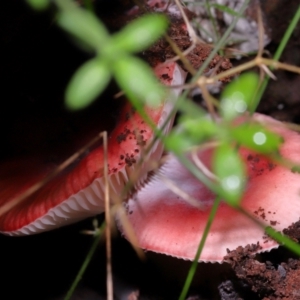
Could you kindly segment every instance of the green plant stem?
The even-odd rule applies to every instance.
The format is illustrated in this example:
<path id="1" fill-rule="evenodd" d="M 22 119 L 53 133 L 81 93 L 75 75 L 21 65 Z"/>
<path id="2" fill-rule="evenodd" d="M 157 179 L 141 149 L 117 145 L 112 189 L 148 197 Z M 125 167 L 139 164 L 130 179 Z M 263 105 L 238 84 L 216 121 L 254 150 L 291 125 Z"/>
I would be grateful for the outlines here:
<path id="1" fill-rule="evenodd" d="M 217 42 L 215 41 L 220 39 L 220 37 L 219 32 L 216 20 L 213 16 L 211 12 L 211 6 L 209 2 L 211 1 L 206 0 L 205 2 L 205 6 L 207 11 L 208 17 L 209 15 L 210 20 L 212 23 L 215 36 L 214 38 L 214 42 Z M 223 55 L 223 52 L 220 48 L 220 54 Z"/>
<path id="2" fill-rule="evenodd" d="M 278 61 L 280 58 L 292 34 L 296 26 L 300 19 L 300 4 L 294 16 L 285 33 L 274 55 L 274 56 L 273 60 Z M 252 109 L 251 113 L 254 113 L 257 108 L 258 104 L 259 104 L 262 97 L 268 84 L 270 77 L 266 76 L 261 85 L 259 89 L 255 98 L 255 102 L 252 106 Z M 275 67 L 271 67 L 272 70 Z"/>
<path id="3" fill-rule="evenodd" d="M 240 207 L 241 208 L 237 208 L 237 210 L 244 214 L 244 215 L 250 219 L 259 226 L 265 229 L 266 234 L 279 243 L 283 244 L 286 248 L 290 250 L 296 254 L 300 257 L 300 245 L 292 240 L 288 237 L 275 230 L 271 227 L 269 226 L 265 226 L 265 224 L 256 218 L 247 211 Z"/>
<path id="4" fill-rule="evenodd" d="M 72 283 L 72 284 L 65 297 L 64 300 L 70 300 L 76 288 L 88 266 L 96 250 L 100 240 L 102 236 L 102 233 L 104 229 L 105 225 L 105 223 L 104 222 L 98 230 L 100 230 L 99 231 L 95 237 L 92 245 L 87 255 L 86 256 L 84 261 L 76 277 Z"/>
<path id="5" fill-rule="evenodd" d="M 201 253 L 204 247 L 209 231 L 218 209 L 221 200 L 218 196 L 215 200 L 209 215 L 208 221 L 207 221 L 204 232 L 198 247 L 196 254 L 189 271 L 179 298 L 179 300 L 185 300 L 189 289 L 196 271 Z"/>

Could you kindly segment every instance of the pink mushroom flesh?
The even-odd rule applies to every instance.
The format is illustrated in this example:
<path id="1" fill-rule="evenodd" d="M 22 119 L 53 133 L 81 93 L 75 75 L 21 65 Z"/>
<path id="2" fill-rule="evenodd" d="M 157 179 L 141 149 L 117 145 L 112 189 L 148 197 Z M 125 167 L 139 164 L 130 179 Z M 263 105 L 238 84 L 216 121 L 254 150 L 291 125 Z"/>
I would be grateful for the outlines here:
<path id="1" fill-rule="evenodd" d="M 152 251 L 190 260 L 194 259 L 198 246 L 202 236 L 215 195 L 185 169 L 174 156 L 170 155 L 167 161 L 149 181 L 127 204 L 128 217 L 136 235 L 141 248 Z M 265 157 L 256 154 L 246 149 L 241 149 L 240 153 L 244 160 L 248 170 L 248 184 L 241 205 L 255 217 L 265 224 L 271 226 L 280 231 L 299 219 L 300 213 L 300 175 L 271 162 Z M 264 252 L 279 246 L 276 242 L 265 235 L 264 230 L 239 212 L 222 202 L 209 232 L 200 260 L 208 262 L 221 262 L 227 253 L 226 249 L 233 250 L 240 245 L 245 246 L 249 244 L 259 242 Z M 256 114 L 254 118 L 279 134 L 285 139 L 280 151 L 282 156 L 298 163 L 300 162 L 300 139 L 298 134 L 285 128 L 281 123 L 265 116 Z M 200 210 L 171 191 L 162 181 L 164 176 L 173 182 L 175 186 L 181 189 L 198 201 L 205 209 Z M 212 150 L 197 153 L 199 157 L 209 168 L 211 163 Z"/>
<path id="2" fill-rule="evenodd" d="M 101 146 L 92 151 L 74 167 L 67 170 L 22 202 L 0 217 L 0 232 L 11 235 L 17 235 L 32 234 L 51 229 L 103 212 L 104 208 L 103 199 L 103 193 L 104 181 L 103 177 L 104 155 L 103 147 Z M 110 192 L 118 195 L 135 169 L 135 164 L 141 156 L 142 148 L 147 145 L 153 137 L 153 132 L 140 116 L 135 112 L 128 102 L 123 108 L 116 126 L 109 136 L 108 145 L 108 159 Z M 0 207 L 20 195 L 35 183 L 44 178 L 49 172 L 49 166 L 42 165 L 35 160 L 29 161 L 23 161 L 5 164 L 0 169 Z M 182 84 L 185 80 L 185 74 L 175 63 L 157 65 L 154 70 L 161 82 L 168 86 Z M 160 127 L 165 121 L 173 106 L 173 98 L 178 95 L 180 89 L 175 89 L 169 93 L 164 103 L 155 108 L 146 107 L 145 111 L 155 124 Z M 160 158 L 163 150 L 160 144 L 156 142 L 149 157 L 155 160 Z M 141 172 L 141 180 L 149 170 L 150 165 L 143 164 Z M 169 129 L 170 123 L 165 130 Z"/>

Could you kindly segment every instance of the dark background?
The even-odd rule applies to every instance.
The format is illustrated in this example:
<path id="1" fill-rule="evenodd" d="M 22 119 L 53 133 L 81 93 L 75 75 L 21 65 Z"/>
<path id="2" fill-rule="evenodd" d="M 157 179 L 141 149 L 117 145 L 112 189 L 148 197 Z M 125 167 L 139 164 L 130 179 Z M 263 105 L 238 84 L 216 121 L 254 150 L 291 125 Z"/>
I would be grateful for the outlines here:
<path id="1" fill-rule="evenodd" d="M 111 98 L 111 94 L 116 91 L 113 84 L 100 100 L 87 109 L 76 113 L 67 112 L 63 104 L 63 93 L 70 76 L 89 55 L 76 48 L 66 35 L 54 26 L 54 15 L 50 12 L 39 14 L 31 11 L 22 1 L 12 0 L 0 2 L 0 84 L 1 88 L 0 127 L 1 144 L 0 151 L 0 161 L 5 161 L 20 156 L 41 156 L 47 160 L 59 162 L 75 151 L 103 127 L 103 118 L 112 127 L 117 115 L 118 106 Z M 92 237 L 78 233 L 84 229 L 92 229 L 92 220 L 87 220 L 80 223 L 50 232 L 28 237 L 14 237 L 0 236 L 0 299 L 61 299 L 74 279 L 78 270 L 92 243 Z M 159 255 L 147 253 L 148 261 L 140 262 L 127 242 L 118 235 L 113 241 L 113 262 L 116 290 L 116 299 L 125 299 L 130 292 L 139 289 L 143 299 L 176 299 L 182 286 L 182 282 L 190 263 Z M 298 75 L 281 71 L 275 73 L 279 80 L 271 84 L 260 106 L 260 111 L 285 121 L 300 122 L 299 88 L 300 80 Z M 102 299 L 105 295 L 105 251 L 104 244 L 100 243 L 97 253 L 84 276 L 73 299 Z M 227 279 L 236 280 L 227 265 L 199 264 L 199 271 L 191 295 L 201 295 L 202 299 L 219 299 L 217 285 Z M 275 50 L 285 29 L 300 1 L 262 1 L 272 33 L 272 43 L 267 47 L 271 52 Z M 300 30 L 298 26 L 281 60 L 293 64 L 300 65 Z M 103 16 L 115 8 L 124 9 L 120 3 L 99 1 L 97 5 Z M 256 298 L 246 287 L 240 294 L 246 293 L 252 300 Z"/>

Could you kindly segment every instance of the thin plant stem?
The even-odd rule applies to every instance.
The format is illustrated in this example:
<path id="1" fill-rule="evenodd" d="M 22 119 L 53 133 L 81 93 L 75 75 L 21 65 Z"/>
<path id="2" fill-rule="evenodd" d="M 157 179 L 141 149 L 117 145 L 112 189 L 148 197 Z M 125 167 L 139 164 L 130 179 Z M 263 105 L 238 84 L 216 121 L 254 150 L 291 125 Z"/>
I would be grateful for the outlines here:
<path id="1" fill-rule="evenodd" d="M 274 60 L 279 60 L 290 38 L 296 26 L 300 19 L 300 4 L 293 18 L 284 35 L 279 45 L 279 46 L 274 55 Z"/>
<path id="2" fill-rule="evenodd" d="M 267 226 L 241 207 L 238 207 L 237 210 L 239 211 L 259 226 L 265 229 L 266 234 L 267 234 L 272 238 L 279 243 L 283 244 L 286 248 L 290 250 L 294 253 L 300 256 L 300 245 L 292 240 L 288 237 L 282 234 L 271 227 Z"/>
<path id="3" fill-rule="evenodd" d="M 213 16 L 211 10 L 211 6 L 208 0 L 205 0 L 205 6 L 207 11 L 208 17 L 209 15 L 210 20 L 212 23 L 215 36 L 214 41 L 215 42 L 220 39 L 219 31 L 218 28 L 216 20 Z M 223 51 L 221 51 L 221 55 L 223 55 Z"/>
<path id="4" fill-rule="evenodd" d="M 209 217 L 205 227 L 204 232 L 198 247 L 196 254 L 189 271 L 184 284 L 183 288 L 179 297 L 179 300 L 185 300 L 189 289 L 196 271 L 198 264 L 198 262 L 205 244 L 210 228 L 215 217 L 220 203 L 220 197 L 216 197 L 209 215 Z"/>
<path id="5" fill-rule="evenodd" d="M 179 0 L 175 0 L 175 2 L 177 6 L 180 11 L 182 17 L 186 25 L 188 33 L 189 33 L 191 39 L 193 44 L 197 43 L 197 36 L 194 29 L 193 28 L 182 6 L 182 5 Z"/>
<path id="6" fill-rule="evenodd" d="M 292 34 L 296 26 L 300 19 L 300 4 L 294 16 L 285 33 L 274 55 L 273 60 L 278 61 L 280 58 Z M 255 103 L 252 106 L 252 114 L 256 110 L 259 103 L 265 91 L 269 81 L 270 76 L 266 76 L 260 87 L 258 91 L 255 99 Z M 273 69 L 273 68 L 274 67 L 270 68 Z"/>
<path id="7" fill-rule="evenodd" d="M 76 277 L 72 283 L 72 284 L 65 297 L 64 300 L 70 300 L 76 288 L 87 268 L 96 250 L 100 240 L 102 236 L 103 230 L 104 232 L 105 223 L 103 223 L 100 228 L 98 228 L 94 238 L 94 240 L 91 247 L 90 248 L 81 267 L 76 276 Z"/>
<path id="8" fill-rule="evenodd" d="M 225 77 L 234 75 L 235 74 L 256 66 L 266 65 L 272 68 L 279 68 L 292 72 L 300 74 L 300 67 L 279 62 L 272 59 L 270 59 L 259 57 L 257 57 L 252 60 L 248 62 L 231 69 L 223 72 L 217 75 L 210 78 L 201 77 L 198 79 L 199 85 L 206 83 L 206 84 L 210 84 L 215 82 Z"/>
<path id="9" fill-rule="evenodd" d="M 106 241 L 106 245 L 107 267 L 107 300 L 113 300 L 113 291 L 111 261 L 111 228 L 110 207 L 109 196 L 108 173 L 108 165 L 107 160 L 108 162 L 107 145 L 107 132 L 105 131 L 100 133 L 99 137 L 103 138 L 104 158 L 104 183 L 105 213 L 106 211 L 105 217 L 105 221 L 99 229 L 97 229 L 95 239 L 76 277 L 67 293 L 67 294 L 64 300 L 69 300 L 72 296 L 87 267 L 90 262 L 93 255 L 96 249 L 105 227 Z"/>
<path id="10" fill-rule="evenodd" d="M 102 133 L 103 138 L 104 158 L 104 185 L 105 215 L 105 219 L 106 225 L 105 229 L 106 237 L 106 271 L 107 277 L 106 281 L 107 289 L 107 300 L 113 300 L 113 289 L 112 270 L 112 266 L 111 243 L 111 222 L 110 203 L 109 192 L 108 169 L 108 162 L 107 137 L 107 133 L 106 131 Z"/>
<path id="11" fill-rule="evenodd" d="M 166 33 L 164 36 L 164 37 L 168 43 L 169 43 L 176 55 L 182 62 L 187 71 L 191 74 L 194 75 L 196 74 L 196 70 L 193 67 L 189 61 L 185 56 L 185 55 L 179 48 Z M 173 58 L 168 61 L 170 61 L 174 60 L 174 58 Z M 191 47 L 190 49 L 192 49 Z M 193 45 L 192 46 L 193 48 Z"/>
<path id="12" fill-rule="evenodd" d="M 0 216 L 4 214 L 23 201 L 32 195 L 43 187 L 64 170 L 73 163 L 85 153 L 87 149 L 88 149 L 98 141 L 101 137 L 101 132 L 98 136 L 93 139 L 86 145 L 79 150 L 68 158 L 57 167 L 49 174 L 43 179 L 39 181 L 26 190 L 26 191 L 19 196 L 17 196 L 13 199 L 0 207 Z"/>
<path id="13" fill-rule="evenodd" d="M 264 27 L 262 17 L 262 12 L 260 6 L 258 5 L 257 11 L 257 15 L 258 33 L 258 50 L 256 56 L 261 57 L 262 57 L 263 52 L 264 48 Z"/>
<path id="14" fill-rule="evenodd" d="M 172 192 L 176 195 L 187 201 L 185 202 L 201 210 L 205 210 L 205 206 L 201 204 L 193 197 L 189 195 L 190 194 L 184 191 L 179 187 L 171 180 L 167 177 L 163 175 L 158 173 L 159 178 L 162 183 Z"/>

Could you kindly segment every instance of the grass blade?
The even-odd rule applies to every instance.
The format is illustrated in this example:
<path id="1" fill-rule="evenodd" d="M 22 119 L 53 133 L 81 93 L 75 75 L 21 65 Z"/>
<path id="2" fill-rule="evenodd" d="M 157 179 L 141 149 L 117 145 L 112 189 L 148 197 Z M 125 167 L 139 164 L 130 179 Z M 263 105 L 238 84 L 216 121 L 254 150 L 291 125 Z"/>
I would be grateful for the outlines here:
<path id="1" fill-rule="evenodd" d="M 198 262 L 205 244 L 206 239 L 208 235 L 209 231 L 218 209 L 221 200 L 218 196 L 215 200 L 210 213 L 203 235 L 196 253 L 194 261 L 193 261 L 188 274 L 179 298 L 179 300 L 185 300 L 189 289 L 196 271 L 198 264 Z"/>
<path id="2" fill-rule="evenodd" d="M 294 16 L 285 33 L 274 55 L 273 61 L 278 61 L 280 58 L 292 34 L 300 19 L 300 4 Z M 255 101 L 252 106 L 253 110 L 252 109 L 252 113 L 254 113 L 261 100 L 262 96 L 264 93 L 269 81 L 270 76 L 266 76 L 259 89 L 256 96 Z M 270 68 L 273 69 L 275 68 Z"/>

